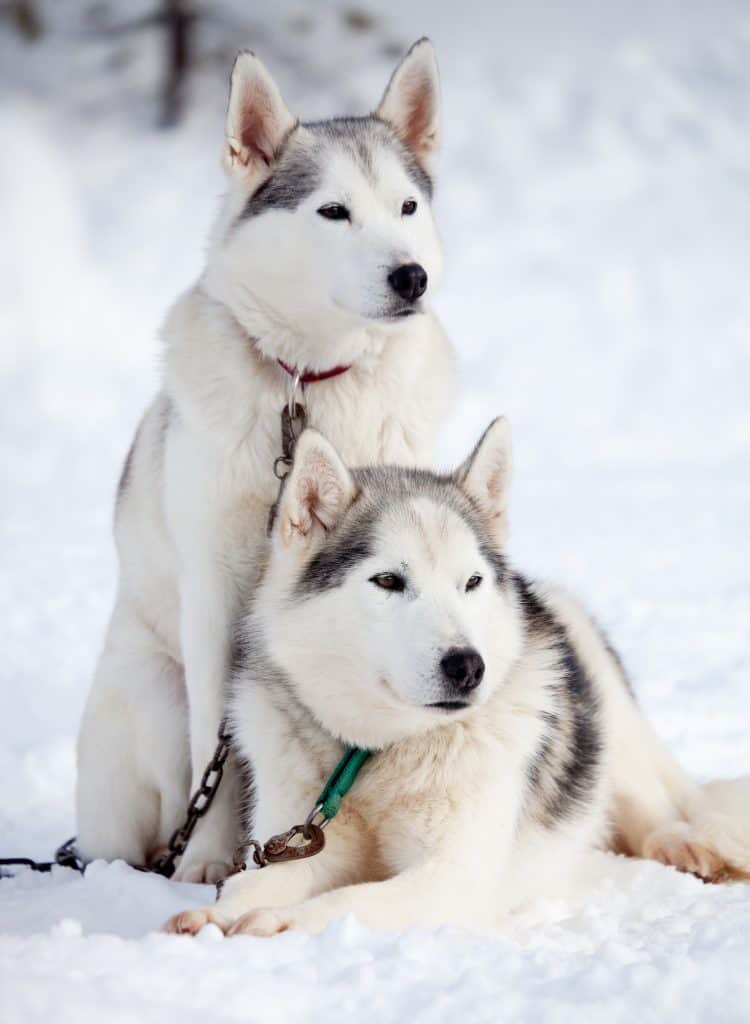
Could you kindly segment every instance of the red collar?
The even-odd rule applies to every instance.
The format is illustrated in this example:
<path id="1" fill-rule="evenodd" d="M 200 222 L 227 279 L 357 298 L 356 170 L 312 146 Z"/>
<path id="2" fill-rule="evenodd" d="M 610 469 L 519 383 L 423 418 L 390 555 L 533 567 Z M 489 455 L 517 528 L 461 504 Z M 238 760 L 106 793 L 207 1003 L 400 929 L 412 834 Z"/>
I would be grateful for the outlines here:
<path id="1" fill-rule="evenodd" d="M 304 372 L 300 374 L 300 382 L 304 384 L 320 382 L 336 377 L 348 371 L 352 367 L 349 365 L 338 365 L 329 370 L 318 373 L 308 372 Z M 292 377 L 296 376 L 297 371 L 281 359 L 277 359 L 278 364 Z"/>

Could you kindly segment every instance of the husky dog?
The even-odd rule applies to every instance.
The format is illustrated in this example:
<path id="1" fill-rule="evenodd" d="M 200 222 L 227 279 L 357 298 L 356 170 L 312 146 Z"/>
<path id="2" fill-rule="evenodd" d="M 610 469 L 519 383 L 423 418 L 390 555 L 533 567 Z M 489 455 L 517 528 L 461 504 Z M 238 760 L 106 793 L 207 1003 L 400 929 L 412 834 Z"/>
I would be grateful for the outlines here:
<path id="1" fill-rule="evenodd" d="M 304 400 L 310 423 L 324 429 L 351 462 L 430 462 L 437 424 L 451 402 L 454 378 L 452 349 L 426 303 L 441 274 L 441 251 L 429 206 L 439 137 L 438 80 L 432 44 L 421 39 L 398 67 L 373 115 L 303 125 L 289 113 L 273 80 L 253 53 L 241 53 L 233 68 L 224 151 L 229 190 L 210 239 L 205 272 L 171 310 L 165 328 L 166 349 L 163 386 L 138 428 L 120 483 L 115 529 L 120 565 L 118 594 L 79 736 L 77 804 L 79 846 L 83 857 L 122 858 L 139 865 L 153 858 L 185 815 L 188 796 L 212 755 L 224 703 L 232 621 L 254 585 L 258 552 L 278 486 L 272 467 L 280 453 L 280 412 L 288 398 L 289 374 L 299 370 L 310 383 Z M 200 824 L 175 877 L 215 882 L 226 874 L 236 841 L 234 803 L 237 788 L 230 772 L 212 810 L 210 830 Z"/>
<path id="2" fill-rule="evenodd" d="M 750 821 L 747 783 L 716 783 L 704 789 L 687 778 L 649 728 L 638 709 L 620 661 L 588 614 L 570 596 L 532 584 L 511 568 L 503 551 L 511 454 L 507 421 L 493 422 L 466 463 L 451 477 L 409 468 L 378 467 L 350 472 L 330 443 L 313 430 L 302 434 L 291 475 L 280 498 L 261 584 L 241 625 L 231 699 L 231 727 L 239 753 L 252 766 L 253 835 L 264 839 L 304 820 L 347 743 L 375 750 L 327 830 L 324 850 L 313 858 L 243 872 L 226 881 L 218 904 L 177 914 L 166 930 L 191 934 L 210 921 L 229 933 L 271 934 L 290 928 L 319 931 L 333 918 L 352 912 L 367 925 L 397 928 L 419 925 L 489 926 L 534 895 L 556 893 L 590 849 L 612 847 L 716 880 L 750 870 Z"/>

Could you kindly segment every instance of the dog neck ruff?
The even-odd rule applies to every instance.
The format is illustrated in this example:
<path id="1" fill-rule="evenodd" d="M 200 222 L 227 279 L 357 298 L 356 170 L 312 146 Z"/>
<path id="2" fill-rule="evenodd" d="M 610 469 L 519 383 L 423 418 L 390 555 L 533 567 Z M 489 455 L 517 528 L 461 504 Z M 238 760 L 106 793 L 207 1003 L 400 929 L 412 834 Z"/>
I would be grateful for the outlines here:
<path id="1" fill-rule="evenodd" d="M 277 362 L 286 373 L 294 378 L 299 374 L 299 381 L 304 384 L 321 382 L 342 375 L 351 369 L 351 365 L 339 365 L 334 367 L 329 370 L 317 373 L 305 371 L 302 373 L 279 358 Z"/>

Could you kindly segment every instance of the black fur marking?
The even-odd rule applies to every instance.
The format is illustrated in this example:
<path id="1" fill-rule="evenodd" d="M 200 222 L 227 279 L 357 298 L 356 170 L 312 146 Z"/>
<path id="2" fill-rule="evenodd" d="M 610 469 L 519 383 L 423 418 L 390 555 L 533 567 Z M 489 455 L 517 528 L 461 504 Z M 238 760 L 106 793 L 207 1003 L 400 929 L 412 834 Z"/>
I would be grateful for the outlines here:
<path id="1" fill-rule="evenodd" d="M 295 588 L 295 597 L 304 598 L 342 585 L 350 572 L 360 563 L 372 554 L 372 528 L 374 524 L 374 515 L 366 515 L 356 521 L 350 529 L 343 528 L 340 535 L 334 534 L 304 568 Z"/>
<path id="2" fill-rule="evenodd" d="M 258 215 L 270 209 L 296 210 L 303 201 L 318 187 L 320 180 L 319 169 L 312 155 L 304 150 L 290 147 L 282 157 L 277 170 L 259 186 L 250 198 L 240 218 L 242 220 Z"/>
<path id="3" fill-rule="evenodd" d="M 553 798 L 546 803 L 547 816 L 552 822 L 573 817 L 577 810 L 588 801 L 599 772 L 603 744 L 598 720 L 599 714 L 599 702 L 591 681 L 574 653 L 566 637 L 563 642 L 562 665 L 566 694 L 573 721 L 573 733 L 558 778 L 556 792 Z"/>
<path id="4" fill-rule="evenodd" d="M 591 680 L 577 656 L 565 629 L 522 577 L 515 575 L 514 582 L 532 642 L 548 642 L 550 650 L 557 655 L 557 672 L 559 680 L 554 689 L 556 711 L 541 715 L 545 728 L 540 745 L 527 768 L 530 805 L 539 804 L 542 812 L 539 818 L 544 826 L 550 828 L 561 821 L 571 819 L 586 806 L 599 776 L 603 743 L 600 724 L 600 707 L 598 695 Z"/>

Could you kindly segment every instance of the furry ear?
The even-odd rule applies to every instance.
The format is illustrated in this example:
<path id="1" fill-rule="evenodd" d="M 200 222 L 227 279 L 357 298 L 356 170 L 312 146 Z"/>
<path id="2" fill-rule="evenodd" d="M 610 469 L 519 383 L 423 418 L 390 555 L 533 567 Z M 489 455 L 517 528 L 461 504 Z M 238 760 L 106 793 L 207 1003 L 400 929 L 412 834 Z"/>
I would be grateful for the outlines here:
<path id="1" fill-rule="evenodd" d="M 232 71 L 226 127 L 224 162 L 229 173 L 247 176 L 266 170 L 277 157 L 286 138 L 297 122 L 288 110 L 275 83 L 258 58 L 251 51 L 244 51 L 237 56 Z"/>
<path id="2" fill-rule="evenodd" d="M 489 425 L 472 453 L 455 474 L 459 486 L 478 507 L 489 528 L 494 540 L 501 545 L 505 542 L 507 534 L 507 501 L 512 468 L 512 450 L 510 424 L 504 416 L 500 416 Z"/>
<path id="3" fill-rule="evenodd" d="M 279 513 L 279 527 L 282 540 L 287 545 L 300 537 L 307 543 L 334 528 L 355 497 L 356 489 L 352 476 L 335 449 L 325 437 L 313 429 L 306 429 L 296 443 L 293 465 L 283 491 Z"/>
<path id="4" fill-rule="evenodd" d="M 431 175 L 440 140 L 439 117 L 440 98 L 439 93 L 439 78 L 434 48 L 428 38 L 423 38 L 414 44 L 393 74 L 375 115 L 388 122 L 401 140 L 413 153 L 424 169 Z"/>

